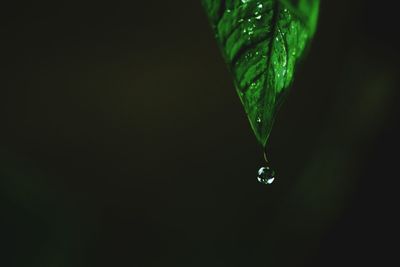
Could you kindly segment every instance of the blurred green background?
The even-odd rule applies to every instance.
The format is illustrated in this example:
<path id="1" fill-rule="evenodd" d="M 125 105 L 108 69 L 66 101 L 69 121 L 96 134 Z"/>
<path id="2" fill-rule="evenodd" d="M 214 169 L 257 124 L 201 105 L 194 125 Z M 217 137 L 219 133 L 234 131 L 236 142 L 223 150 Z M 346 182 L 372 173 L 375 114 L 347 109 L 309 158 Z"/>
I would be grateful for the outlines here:
<path id="1" fill-rule="evenodd" d="M 379 4 L 375 1 L 322 1 L 319 28 L 308 55 L 297 71 L 292 90 L 278 116 L 268 144 L 269 157 L 278 173 L 278 180 L 270 187 L 256 182 L 257 169 L 263 164 L 262 152 L 252 132 L 199 1 L 173 1 L 45 2 L 10 3 L 3 7 L 0 26 L 3 48 L 1 52 L 2 65 L 0 127 L 0 266 L 191 266 L 342 266 L 375 263 L 379 266 L 394 266 L 397 250 L 390 242 L 397 240 L 398 196 L 397 192 L 399 136 L 399 45 L 396 7 L 387 2 Z"/>

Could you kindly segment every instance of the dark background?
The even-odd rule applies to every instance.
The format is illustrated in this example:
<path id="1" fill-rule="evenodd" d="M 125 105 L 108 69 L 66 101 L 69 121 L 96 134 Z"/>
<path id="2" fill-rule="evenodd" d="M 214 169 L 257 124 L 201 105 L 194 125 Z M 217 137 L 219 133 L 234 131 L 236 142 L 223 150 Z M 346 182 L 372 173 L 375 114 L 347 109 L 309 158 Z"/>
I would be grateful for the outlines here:
<path id="1" fill-rule="evenodd" d="M 262 150 L 257 143 L 232 84 L 232 80 L 220 55 L 199 1 L 177 0 L 173 1 L 85 2 L 29 2 L 4 5 L 1 11 L 1 59 L 2 71 L 0 103 L 0 246 L 0 266 L 209 266 L 360 266 L 371 262 L 381 266 L 393 266 L 398 252 L 397 224 L 398 202 L 399 98 L 398 11 L 390 2 L 362 1 L 322 1 L 319 28 L 306 60 L 299 66 L 291 92 L 277 119 L 268 145 L 269 157 L 279 176 L 271 187 L 256 183 L 256 172 L 262 164 Z"/>

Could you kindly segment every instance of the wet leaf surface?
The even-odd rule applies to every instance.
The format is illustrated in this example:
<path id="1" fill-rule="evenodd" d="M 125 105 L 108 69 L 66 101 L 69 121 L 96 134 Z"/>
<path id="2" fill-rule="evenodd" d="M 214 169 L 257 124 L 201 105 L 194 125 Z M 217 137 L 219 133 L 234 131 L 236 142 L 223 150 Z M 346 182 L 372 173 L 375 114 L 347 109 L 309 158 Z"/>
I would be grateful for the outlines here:
<path id="1" fill-rule="evenodd" d="M 234 83 L 257 139 L 262 145 L 266 145 L 277 110 L 283 101 L 290 85 L 291 85 L 296 64 L 302 56 L 316 29 L 319 5 L 319 0 L 301 0 L 295 1 L 277 0 L 203 0 L 203 4 L 213 27 L 220 48 L 234 78 Z"/>

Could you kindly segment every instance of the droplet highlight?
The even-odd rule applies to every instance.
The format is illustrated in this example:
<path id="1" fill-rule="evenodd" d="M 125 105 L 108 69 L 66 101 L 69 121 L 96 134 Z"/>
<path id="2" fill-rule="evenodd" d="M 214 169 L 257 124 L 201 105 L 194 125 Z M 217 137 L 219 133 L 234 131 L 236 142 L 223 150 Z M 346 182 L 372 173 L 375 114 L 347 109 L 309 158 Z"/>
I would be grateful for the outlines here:
<path id="1" fill-rule="evenodd" d="M 257 178 L 258 182 L 262 183 L 263 184 L 268 184 L 268 185 L 273 183 L 275 179 L 275 171 L 270 168 L 271 167 L 265 166 L 267 167 L 261 167 L 258 172 L 258 176 Z"/>

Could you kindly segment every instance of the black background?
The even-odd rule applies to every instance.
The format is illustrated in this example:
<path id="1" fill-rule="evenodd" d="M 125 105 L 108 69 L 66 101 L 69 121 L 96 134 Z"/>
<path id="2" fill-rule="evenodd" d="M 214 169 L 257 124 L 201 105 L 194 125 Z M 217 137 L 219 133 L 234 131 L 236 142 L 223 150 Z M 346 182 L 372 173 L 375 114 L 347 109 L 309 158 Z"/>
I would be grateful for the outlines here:
<path id="1" fill-rule="evenodd" d="M 322 1 L 318 31 L 307 57 L 299 67 L 290 93 L 277 118 L 268 146 L 269 157 L 278 174 L 278 179 L 271 187 L 256 183 L 255 175 L 262 162 L 262 150 L 258 145 L 248 123 L 199 1 L 172 1 L 78 2 L 27 2 L 4 5 L 1 11 L 1 63 L 2 67 L 0 129 L 0 245 L 0 265 L 5 266 L 311 266 L 360 266 L 371 262 L 381 266 L 392 266 L 398 252 L 397 237 L 398 192 L 399 106 L 399 69 L 398 12 L 392 2 L 360 1 Z"/>

